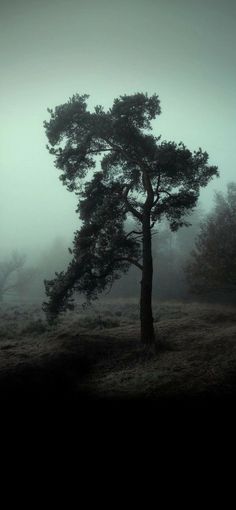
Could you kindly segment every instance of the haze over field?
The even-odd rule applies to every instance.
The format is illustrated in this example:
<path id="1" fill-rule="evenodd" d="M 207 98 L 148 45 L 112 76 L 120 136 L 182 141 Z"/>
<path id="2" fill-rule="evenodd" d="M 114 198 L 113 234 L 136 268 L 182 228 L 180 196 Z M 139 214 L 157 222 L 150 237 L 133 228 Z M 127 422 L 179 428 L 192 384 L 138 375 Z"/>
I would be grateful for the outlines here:
<path id="1" fill-rule="evenodd" d="M 161 99 L 162 114 L 154 123 L 155 133 L 168 140 L 183 141 L 191 149 L 196 149 L 200 146 L 210 154 L 210 163 L 219 165 L 220 179 L 213 181 L 201 195 L 201 203 L 207 210 L 211 206 L 214 189 L 225 190 L 226 183 L 235 179 L 235 159 L 236 57 L 235 53 L 236 31 L 236 3 L 232 0 L 142 0 L 29 0 L 13 1 L 0 0 L 1 104 L 1 148 L 0 163 L 1 185 L 0 215 L 1 255 L 7 254 L 14 249 L 30 254 L 46 249 L 55 238 L 62 236 L 71 243 L 74 231 L 79 224 L 75 213 L 76 197 L 64 188 L 58 178 L 60 173 L 53 167 L 53 159 L 47 152 L 43 121 L 48 118 L 46 109 L 65 102 L 76 92 L 90 94 L 90 106 L 101 104 L 109 108 L 116 96 L 138 92 L 157 93 Z"/>
<path id="2" fill-rule="evenodd" d="M 227 416 L 218 410 L 220 400 L 235 403 L 236 385 L 236 189 L 235 164 L 236 2 L 232 0 L 60 0 L 0 0 L 0 109 L 1 113 L 0 136 L 0 401 L 18 405 L 22 416 L 24 398 L 31 413 L 32 402 L 66 400 L 76 404 L 81 416 L 81 403 L 86 401 L 143 399 L 156 402 L 159 415 L 161 404 L 186 402 L 205 406 L 208 400 L 216 403 L 218 415 Z M 77 194 L 77 179 L 89 179 Z M 73 192 L 62 186 L 62 179 Z"/>

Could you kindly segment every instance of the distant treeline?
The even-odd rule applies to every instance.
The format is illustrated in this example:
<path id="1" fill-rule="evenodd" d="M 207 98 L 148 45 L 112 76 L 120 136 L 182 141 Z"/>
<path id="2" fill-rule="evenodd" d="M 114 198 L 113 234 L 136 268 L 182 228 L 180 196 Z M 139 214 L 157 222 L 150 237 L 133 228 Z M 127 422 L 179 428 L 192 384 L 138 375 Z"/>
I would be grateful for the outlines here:
<path id="1" fill-rule="evenodd" d="M 225 302 L 235 302 L 236 296 L 236 183 L 229 183 L 225 193 L 216 193 L 214 204 L 210 213 L 206 214 L 199 207 L 185 219 L 189 226 L 184 226 L 176 232 L 172 232 L 167 223 L 163 222 L 154 229 L 152 238 L 154 275 L 153 288 L 153 298 L 161 300 L 203 300 Z M 48 249 L 41 253 L 35 261 L 34 267 L 27 267 L 27 254 L 23 255 L 13 252 L 8 260 L 0 261 L 0 301 L 22 300 L 41 303 L 45 298 L 44 280 L 54 277 L 55 271 L 59 272 L 65 270 L 71 258 L 66 241 L 62 238 L 56 238 Z M 139 269 L 133 266 L 127 273 L 114 283 L 108 294 L 110 298 L 139 298 L 141 274 Z"/>

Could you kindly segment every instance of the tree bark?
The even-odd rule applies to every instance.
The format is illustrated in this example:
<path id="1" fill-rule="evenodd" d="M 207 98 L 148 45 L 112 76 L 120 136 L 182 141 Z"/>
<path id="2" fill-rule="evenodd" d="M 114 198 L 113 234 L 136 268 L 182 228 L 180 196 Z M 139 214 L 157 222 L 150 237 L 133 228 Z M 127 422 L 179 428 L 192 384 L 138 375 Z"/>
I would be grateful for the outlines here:
<path id="1" fill-rule="evenodd" d="M 155 340 L 155 334 L 153 325 L 152 304 L 152 286 L 153 272 L 152 249 L 151 237 L 150 220 L 150 210 L 146 210 L 148 211 L 144 211 L 142 223 L 143 233 L 143 265 L 141 285 L 140 311 L 141 331 L 141 341 L 145 346 L 149 346 L 154 344 Z"/>

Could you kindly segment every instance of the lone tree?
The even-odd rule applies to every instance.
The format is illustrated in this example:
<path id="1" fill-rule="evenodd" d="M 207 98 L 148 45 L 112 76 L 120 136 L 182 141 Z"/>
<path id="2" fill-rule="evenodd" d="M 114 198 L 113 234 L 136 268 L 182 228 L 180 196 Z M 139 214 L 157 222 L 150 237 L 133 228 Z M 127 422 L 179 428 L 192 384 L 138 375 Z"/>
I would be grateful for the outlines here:
<path id="1" fill-rule="evenodd" d="M 125 95 L 115 99 L 111 108 L 106 112 L 102 106 L 96 106 L 93 112 L 87 110 L 88 95 L 74 95 L 68 102 L 48 111 L 51 119 L 44 123 L 49 144 L 47 148 L 55 158 L 55 166 L 62 171 L 60 178 L 69 191 L 74 191 L 79 197 L 78 212 L 83 223 L 81 229 L 76 232 L 72 251 L 73 258 L 66 272 L 57 273 L 54 280 L 45 282 L 46 293 L 50 300 L 43 306 L 49 320 L 53 320 L 57 314 L 73 306 L 72 295 L 74 291 L 82 292 L 89 300 L 96 298 L 98 294 L 110 285 L 134 264 L 141 270 L 141 296 L 140 301 L 141 341 L 148 346 L 155 341 L 152 310 L 152 284 L 153 274 L 152 251 L 152 230 L 156 222 L 166 216 L 173 231 L 187 222 L 182 219 L 196 205 L 201 185 L 205 187 L 213 176 L 218 175 L 217 167 L 208 165 L 208 154 L 200 149 L 193 153 L 182 143 L 160 141 L 161 137 L 156 137 L 151 134 L 151 121 L 161 113 L 159 97 L 155 94 L 149 97 L 143 93 L 137 93 L 133 95 Z M 126 223 L 132 217 L 136 225 L 127 233 Z M 96 170 L 98 164 L 100 169 Z"/>
<path id="2" fill-rule="evenodd" d="M 216 290 L 229 291 L 236 291 L 236 183 L 229 183 L 225 194 L 219 192 L 215 194 L 215 204 L 212 211 L 201 224 L 200 232 L 196 240 L 195 247 L 186 266 L 187 277 L 191 291 L 200 294 Z"/>

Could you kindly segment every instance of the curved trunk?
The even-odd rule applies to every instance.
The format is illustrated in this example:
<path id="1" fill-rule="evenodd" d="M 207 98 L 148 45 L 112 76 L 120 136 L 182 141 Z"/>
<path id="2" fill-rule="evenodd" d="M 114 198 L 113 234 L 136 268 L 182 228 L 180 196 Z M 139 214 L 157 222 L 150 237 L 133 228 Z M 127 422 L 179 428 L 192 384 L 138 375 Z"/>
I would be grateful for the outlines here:
<path id="1" fill-rule="evenodd" d="M 140 311 L 141 329 L 141 342 L 146 345 L 152 345 L 155 341 L 155 336 L 153 324 L 152 305 L 152 286 L 153 272 L 152 251 L 151 240 L 150 217 L 150 213 L 148 210 L 143 216 L 142 226 L 143 230 L 143 265 L 141 285 Z"/>

